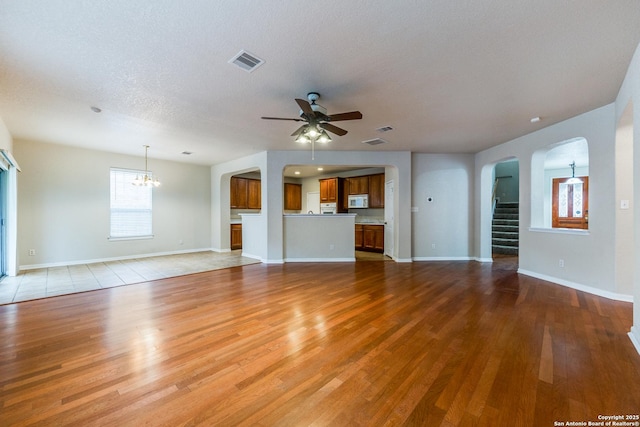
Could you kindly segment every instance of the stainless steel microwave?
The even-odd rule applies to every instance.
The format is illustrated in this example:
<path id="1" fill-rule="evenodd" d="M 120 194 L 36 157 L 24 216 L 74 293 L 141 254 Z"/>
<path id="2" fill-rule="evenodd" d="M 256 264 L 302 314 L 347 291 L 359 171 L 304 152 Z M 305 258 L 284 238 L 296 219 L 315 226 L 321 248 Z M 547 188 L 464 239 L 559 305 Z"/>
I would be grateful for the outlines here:
<path id="1" fill-rule="evenodd" d="M 348 198 L 348 208 L 350 209 L 363 208 L 368 208 L 368 195 L 366 194 L 361 194 L 359 195 L 349 195 Z"/>

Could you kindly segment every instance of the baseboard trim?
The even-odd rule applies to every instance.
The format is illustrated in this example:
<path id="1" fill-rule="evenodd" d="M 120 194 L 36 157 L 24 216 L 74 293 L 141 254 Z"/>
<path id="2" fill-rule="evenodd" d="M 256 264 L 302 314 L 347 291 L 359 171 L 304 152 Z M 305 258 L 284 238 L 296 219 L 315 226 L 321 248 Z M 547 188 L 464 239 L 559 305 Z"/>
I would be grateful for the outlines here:
<path id="1" fill-rule="evenodd" d="M 266 262 L 260 256 L 251 254 L 249 253 L 243 252 L 241 253 L 242 257 L 244 257 L 258 260 L 261 262 Z"/>
<path id="2" fill-rule="evenodd" d="M 474 260 L 478 262 L 489 263 L 493 263 L 493 258 L 485 258 L 475 257 Z"/>
<path id="3" fill-rule="evenodd" d="M 542 274 L 519 268 L 518 273 L 554 283 L 557 284 L 574 289 L 613 300 L 633 303 L 633 295 L 620 294 L 588 286 Z"/>
<path id="4" fill-rule="evenodd" d="M 413 257 L 412 260 L 415 261 L 469 261 L 474 259 L 475 258 L 467 257 Z"/>
<path id="5" fill-rule="evenodd" d="M 640 330 L 636 326 L 632 326 L 630 331 L 628 335 L 632 343 L 639 354 L 640 354 Z"/>
<path id="6" fill-rule="evenodd" d="M 19 271 L 45 268 L 60 267 L 105 262 L 109 262 L 127 260 L 142 258 L 147 258 L 161 256 L 186 254 L 191 253 L 215 251 L 213 248 L 202 248 L 198 249 L 193 249 L 176 251 L 172 251 L 152 253 L 131 255 L 116 257 L 69 261 L 50 263 L 23 265 L 19 266 Z"/>
<path id="7" fill-rule="evenodd" d="M 354 258 L 285 258 L 284 261 L 285 263 L 292 262 L 290 263 L 296 262 L 303 263 L 307 262 L 311 263 L 322 262 L 355 262 L 357 258 L 353 257 Z"/>

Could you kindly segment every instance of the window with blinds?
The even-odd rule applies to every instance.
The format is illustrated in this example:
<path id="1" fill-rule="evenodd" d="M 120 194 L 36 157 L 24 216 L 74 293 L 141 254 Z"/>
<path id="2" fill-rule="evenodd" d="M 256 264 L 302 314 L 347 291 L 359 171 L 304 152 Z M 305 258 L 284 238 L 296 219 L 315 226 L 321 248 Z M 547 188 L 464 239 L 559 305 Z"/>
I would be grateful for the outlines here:
<path id="1" fill-rule="evenodd" d="M 145 173 L 142 171 L 110 168 L 110 239 L 143 238 L 152 237 L 152 187 L 132 185 L 133 180 Z"/>

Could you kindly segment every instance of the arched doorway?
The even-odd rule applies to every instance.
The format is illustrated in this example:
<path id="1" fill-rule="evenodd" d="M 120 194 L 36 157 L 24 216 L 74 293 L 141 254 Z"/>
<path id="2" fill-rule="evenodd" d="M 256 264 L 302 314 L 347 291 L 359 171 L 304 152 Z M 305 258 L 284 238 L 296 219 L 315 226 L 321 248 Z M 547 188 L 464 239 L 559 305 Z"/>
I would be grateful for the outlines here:
<path id="1" fill-rule="evenodd" d="M 492 207 L 493 211 L 492 220 L 492 257 L 517 257 L 519 248 L 519 161 L 515 158 L 497 163 L 494 168 L 494 181 L 492 193 Z"/>

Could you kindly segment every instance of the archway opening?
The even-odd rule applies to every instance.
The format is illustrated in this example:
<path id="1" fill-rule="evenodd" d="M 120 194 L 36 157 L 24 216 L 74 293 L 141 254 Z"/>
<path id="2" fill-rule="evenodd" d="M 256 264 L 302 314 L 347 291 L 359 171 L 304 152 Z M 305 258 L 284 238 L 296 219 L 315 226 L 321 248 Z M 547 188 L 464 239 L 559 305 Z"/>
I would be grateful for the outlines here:
<path id="1" fill-rule="evenodd" d="M 517 258 L 519 250 L 519 165 L 518 159 L 510 159 L 496 164 L 493 171 L 494 177 L 492 195 L 492 206 L 493 210 L 492 221 L 492 256 L 494 259 L 498 257 L 506 257 Z"/>

